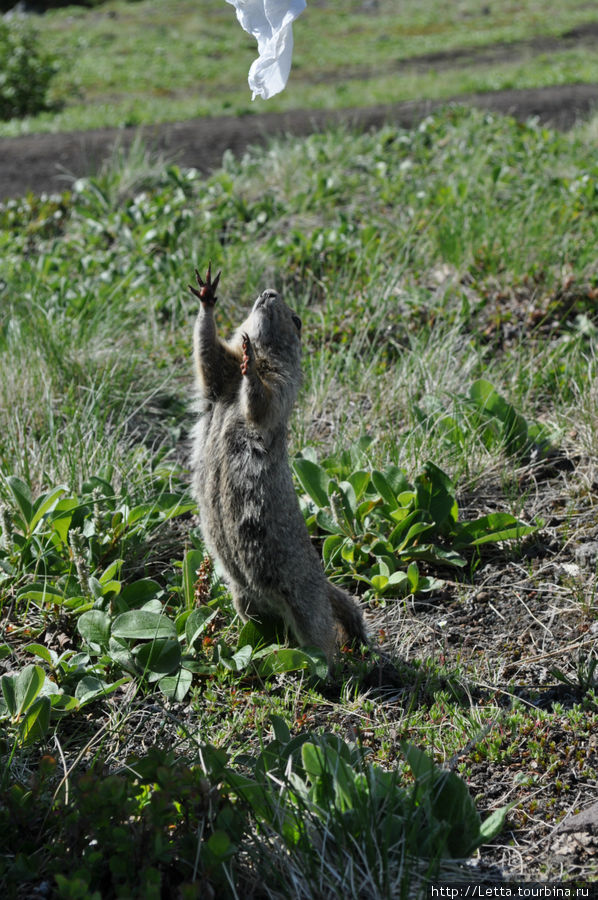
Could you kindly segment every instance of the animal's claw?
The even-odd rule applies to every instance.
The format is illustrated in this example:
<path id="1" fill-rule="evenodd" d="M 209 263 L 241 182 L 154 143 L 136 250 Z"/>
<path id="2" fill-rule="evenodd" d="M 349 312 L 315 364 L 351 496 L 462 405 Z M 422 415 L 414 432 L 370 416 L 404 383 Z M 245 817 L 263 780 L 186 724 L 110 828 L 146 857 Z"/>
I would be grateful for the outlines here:
<path id="1" fill-rule="evenodd" d="M 196 278 L 199 286 L 199 290 L 191 285 L 188 286 L 190 290 L 204 305 L 211 306 L 215 305 L 217 298 L 215 293 L 220 279 L 221 271 L 219 271 L 214 281 L 212 281 L 211 272 L 211 260 L 208 265 L 208 268 L 204 282 L 198 270 L 195 269 Z"/>

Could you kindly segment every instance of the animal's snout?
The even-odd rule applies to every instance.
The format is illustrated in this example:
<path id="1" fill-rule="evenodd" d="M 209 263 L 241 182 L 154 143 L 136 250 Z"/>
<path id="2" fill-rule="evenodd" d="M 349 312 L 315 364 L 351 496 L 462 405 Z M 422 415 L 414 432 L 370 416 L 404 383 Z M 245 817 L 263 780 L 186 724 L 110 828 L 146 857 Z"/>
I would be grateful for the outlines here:
<path id="1" fill-rule="evenodd" d="M 268 306 L 271 302 L 276 300 L 278 296 L 277 290 L 270 289 L 266 289 L 257 299 L 254 305 L 254 309 L 258 309 L 264 306 Z"/>

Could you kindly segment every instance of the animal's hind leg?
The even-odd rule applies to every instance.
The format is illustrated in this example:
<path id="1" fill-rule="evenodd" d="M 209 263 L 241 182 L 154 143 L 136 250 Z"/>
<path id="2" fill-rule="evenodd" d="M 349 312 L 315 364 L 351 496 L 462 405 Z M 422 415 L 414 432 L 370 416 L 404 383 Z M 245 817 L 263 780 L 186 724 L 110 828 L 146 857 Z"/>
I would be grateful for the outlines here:
<path id="1" fill-rule="evenodd" d="M 251 592 L 244 587 L 235 582 L 229 580 L 228 586 L 231 592 L 235 609 L 242 621 L 246 622 L 251 619 L 260 621 L 259 608 Z"/>
<path id="2" fill-rule="evenodd" d="M 325 596 L 314 608 L 304 610 L 296 607 L 288 609 L 288 624 L 302 647 L 314 647 L 323 651 L 325 655 L 330 669 L 333 661 L 336 649 L 336 639 L 334 622 L 330 605 Z"/>
<path id="3" fill-rule="evenodd" d="M 229 580 L 229 586 L 233 599 L 235 609 L 243 622 L 252 621 L 258 625 L 262 631 L 266 642 L 273 641 L 281 642 L 285 640 L 287 631 L 286 624 L 282 617 L 271 611 L 264 608 L 264 604 L 249 590 Z"/>

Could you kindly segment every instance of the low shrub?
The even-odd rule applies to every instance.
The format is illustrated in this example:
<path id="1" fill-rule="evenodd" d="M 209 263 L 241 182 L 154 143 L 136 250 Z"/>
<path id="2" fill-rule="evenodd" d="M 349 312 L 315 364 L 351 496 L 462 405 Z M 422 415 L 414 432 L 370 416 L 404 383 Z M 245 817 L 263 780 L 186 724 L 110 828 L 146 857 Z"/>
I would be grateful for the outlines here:
<path id="1" fill-rule="evenodd" d="M 47 92 L 51 81 L 57 70 L 57 65 L 53 58 L 44 52 L 41 48 L 37 33 L 28 23 L 16 19 L 0 23 L 0 119 L 5 120 L 35 114 L 48 108 Z"/>

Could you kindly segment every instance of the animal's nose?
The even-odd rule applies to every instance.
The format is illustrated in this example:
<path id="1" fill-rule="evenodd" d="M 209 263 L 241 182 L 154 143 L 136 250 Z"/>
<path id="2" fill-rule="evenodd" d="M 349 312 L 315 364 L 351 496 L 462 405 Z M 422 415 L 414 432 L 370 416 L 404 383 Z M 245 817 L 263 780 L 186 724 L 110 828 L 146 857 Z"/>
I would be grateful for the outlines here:
<path id="1" fill-rule="evenodd" d="M 273 299 L 277 297 L 277 292 L 272 289 L 268 289 L 264 291 L 263 292 L 261 296 L 264 300 L 269 299 Z"/>

